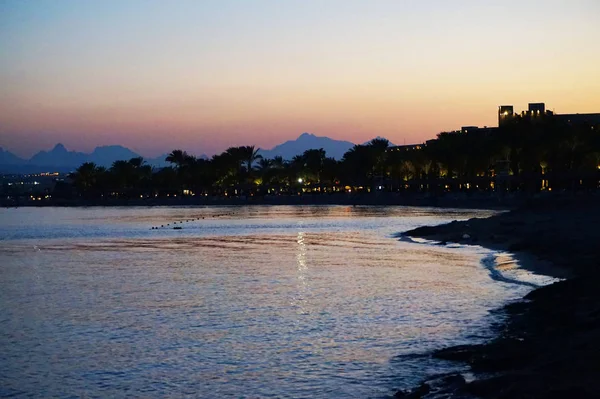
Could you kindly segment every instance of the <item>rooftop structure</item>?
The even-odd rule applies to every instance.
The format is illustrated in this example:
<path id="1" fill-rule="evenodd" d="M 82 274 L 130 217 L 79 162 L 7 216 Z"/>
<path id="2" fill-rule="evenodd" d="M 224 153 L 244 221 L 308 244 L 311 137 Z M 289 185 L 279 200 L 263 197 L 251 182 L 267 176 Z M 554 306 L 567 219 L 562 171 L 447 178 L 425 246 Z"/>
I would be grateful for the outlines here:
<path id="1" fill-rule="evenodd" d="M 559 119 L 570 124 L 600 124 L 600 113 L 578 114 L 556 114 L 552 111 L 546 109 L 545 103 L 529 103 L 527 111 L 521 111 L 520 116 L 522 117 L 535 118 L 541 118 L 545 116 L 554 115 Z M 515 113 L 512 105 L 504 105 L 499 107 L 498 116 L 498 121 L 500 127 L 512 119 L 519 114 Z"/>
<path id="2" fill-rule="evenodd" d="M 501 126 L 507 121 L 511 119 L 514 115 L 514 107 L 511 105 L 500 105 L 498 111 L 498 122 L 499 126 Z"/>
<path id="3" fill-rule="evenodd" d="M 529 103 L 528 106 L 528 111 L 533 114 L 534 113 L 540 114 L 544 114 L 546 112 L 545 107 L 545 103 Z"/>

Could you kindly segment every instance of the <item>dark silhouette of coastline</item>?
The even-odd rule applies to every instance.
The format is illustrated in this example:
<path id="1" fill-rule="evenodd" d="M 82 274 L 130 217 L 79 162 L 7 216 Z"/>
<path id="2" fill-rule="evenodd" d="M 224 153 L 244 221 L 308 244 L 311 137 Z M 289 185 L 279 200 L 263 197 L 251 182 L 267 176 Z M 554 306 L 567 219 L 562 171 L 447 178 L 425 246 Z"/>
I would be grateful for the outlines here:
<path id="1" fill-rule="evenodd" d="M 569 276 L 566 280 L 536 289 L 526 296 L 524 301 L 508 305 L 502 310 L 509 316 L 507 324 L 499 331 L 499 337 L 488 344 L 445 348 L 434 353 L 435 357 L 468 363 L 477 378 L 467 384 L 461 375 L 442 376 L 434 381 L 426 382 L 411 392 L 397 392 L 397 398 L 420 398 L 426 395 L 450 395 L 445 397 L 463 397 L 470 395 L 486 398 L 583 398 L 600 397 L 600 387 L 597 380 L 600 361 L 600 253 L 597 246 L 600 241 L 600 203 L 596 198 L 572 199 L 533 204 L 485 219 L 476 219 L 432 227 L 423 227 L 404 233 L 409 236 L 426 238 L 438 241 L 477 244 L 496 249 L 508 250 L 514 253 L 531 255 L 526 267 L 536 268 L 535 259 L 552 263 L 556 269 L 542 269 L 546 273 L 558 270 L 560 277 Z"/>
<path id="2" fill-rule="evenodd" d="M 86 161 L 75 171 L 43 191 L 34 187 L 28 191 L 19 190 L 22 185 L 6 182 L 2 187 L 2 201 L 12 200 L 21 204 L 30 200 L 37 205 L 46 201 L 78 204 L 88 202 L 127 203 L 145 200 L 147 204 L 160 203 L 183 197 L 190 203 L 252 201 L 295 203 L 303 200 L 292 198 L 308 196 L 315 203 L 332 203 L 332 199 L 321 199 L 320 196 L 337 196 L 335 201 L 347 202 L 341 194 L 388 198 L 422 198 L 426 201 L 456 195 L 497 197 L 496 202 L 505 201 L 504 197 L 514 195 L 524 197 L 557 192 L 585 193 L 596 192 L 600 186 L 600 115 L 556 115 L 546 110 L 543 103 L 530 104 L 530 110 L 518 116 L 509 105 L 499 108 L 499 127 L 491 128 L 464 127 L 459 131 L 439 133 L 436 139 L 414 145 L 391 146 L 388 140 L 378 138 L 349 149 L 340 160 L 330 158 L 324 149 L 310 149 L 288 161 L 280 157 L 264 158 L 255 146 L 232 147 L 210 159 L 193 157 L 182 150 L 173 150 L 164 160 L 172 166 L 154 169 L 141 157 L 115 161 L 109 169 Z M 379 199 L 362 200 L 377 203 Z"/>

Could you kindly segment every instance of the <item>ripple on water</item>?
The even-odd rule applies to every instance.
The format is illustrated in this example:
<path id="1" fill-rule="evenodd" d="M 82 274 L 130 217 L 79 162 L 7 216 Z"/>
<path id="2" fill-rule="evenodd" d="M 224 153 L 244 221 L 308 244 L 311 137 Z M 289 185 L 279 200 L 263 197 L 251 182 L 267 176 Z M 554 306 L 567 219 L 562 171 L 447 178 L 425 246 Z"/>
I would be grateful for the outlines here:
<path id="1" fill-rule="evenodd" d="M 423 224 L 433 224 L 478 214 L 392 207 L 249 207 L 241 208 L 159 208 L 51 210 L 42 218 L 38 210 L 24 209 L 0 219 L 0 233 L 4 234 L 0 249 L 0 396 L 83 396 L 110 397 L 135 396 L 154 397 L 190 395 L 201 397 L 378 397 L 392 393 L 394 388 L 411 386 L 426 375 L 447 370 L 448 364 L 423 355 L 435 347 L 483 340 L 490 335 L 490 308 L 524 294 L 528 288 L 494 281 L 480 262 L 485 254 L 474 248 L 455 249 L 396 241 L 391 234 Z M 170 223 L 185 220 L 183 231 L 150 230 L 151 225 Z M 15 235 L 5 233 L 17 224 L 12 217 L 22 220 Z"/>

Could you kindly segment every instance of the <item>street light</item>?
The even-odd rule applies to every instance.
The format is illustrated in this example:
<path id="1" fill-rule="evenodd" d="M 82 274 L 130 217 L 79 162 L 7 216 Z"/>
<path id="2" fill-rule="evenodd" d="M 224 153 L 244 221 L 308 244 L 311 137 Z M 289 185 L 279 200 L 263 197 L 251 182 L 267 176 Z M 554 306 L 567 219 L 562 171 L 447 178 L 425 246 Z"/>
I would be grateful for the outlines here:
<path id="1" fill-rule="evenodd" d="M 298 183 L 301 183 L 299 184 L 303 183 L 303 179 L 302 178 L 298 178 Z"/>

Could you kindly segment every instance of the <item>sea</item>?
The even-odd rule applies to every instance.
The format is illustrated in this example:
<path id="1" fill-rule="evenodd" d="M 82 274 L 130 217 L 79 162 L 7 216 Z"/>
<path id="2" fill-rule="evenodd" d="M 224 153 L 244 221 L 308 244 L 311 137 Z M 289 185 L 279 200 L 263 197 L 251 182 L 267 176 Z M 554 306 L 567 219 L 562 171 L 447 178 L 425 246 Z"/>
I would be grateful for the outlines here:
<path id="1" fill-rule="evenodd" d="M 496 211 L 381 206 L 240 206 L 236 207 L 164 207 L 17 208 L 0 210 L 0 397 L 55 398 L 184 398 L 389 398 L 396 390 L 408 388 L 433 375 L 461 369 L 462 365 L 430 358 L 430 351 L 452 345 L 480 343 L 493 337 L 504 315 L 494 309 L 522 297 L 535 286 L 549 283 L 549 278 L 522 270 L 512 255 L 474 246 L 440 245 L 422 240 L 399 239 L 399 233 L 421 226 L 492 215 Z"/>

